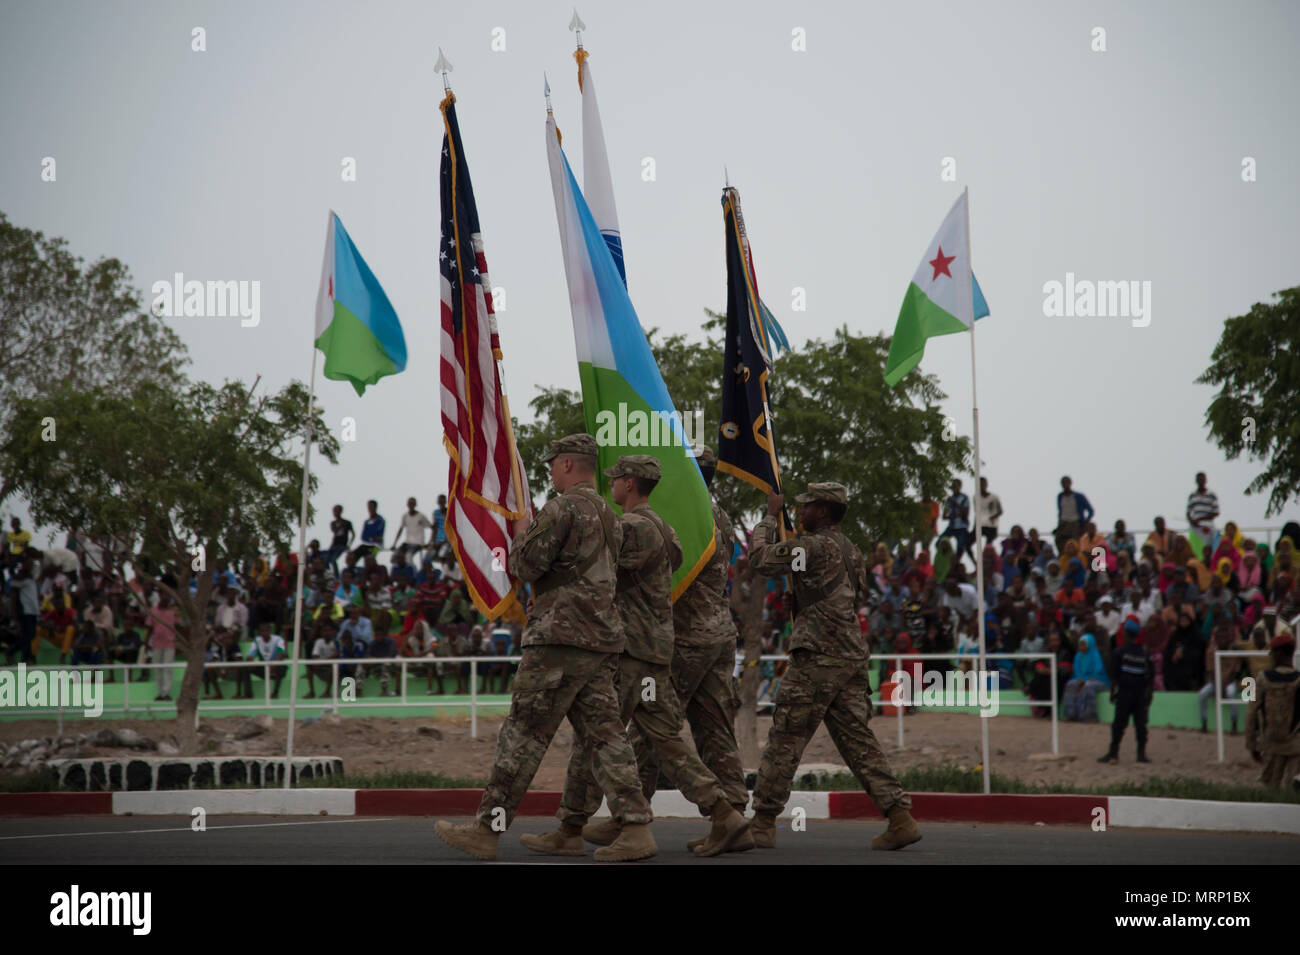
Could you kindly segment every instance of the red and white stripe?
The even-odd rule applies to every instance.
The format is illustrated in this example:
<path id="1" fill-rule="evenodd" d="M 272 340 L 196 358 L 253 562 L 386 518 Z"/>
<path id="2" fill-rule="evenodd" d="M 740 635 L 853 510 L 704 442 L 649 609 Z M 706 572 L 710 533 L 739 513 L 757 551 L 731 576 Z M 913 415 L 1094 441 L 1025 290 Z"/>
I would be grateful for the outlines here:
<path id="1" fill-rule="evenodd" d="M 445 276 L 441 276 L 441 397 L 444 443 L 451 458 L 446 529 L 472 598 L 482 613 L 490 618 L 499 616 L 512 604 L 513 581 L 508 572 L 508 554 L 516 524 L 531 521 L 532 509 L 523 463 L 515 452 L 523 500 L 517 499 L 511 471 L 510 443 L 502 404 L 502 389 L 497 362 L 500 352 L 486 263 L 480 234 L 469 236 L 477 277 L 459 285 L 460 302 L 454 303 L 452 287 Z M 453 309 L 459 304 L 463 320 L 460 335 L 456 335 Z M 465 276 L 471 270 L 467 267 L 458 273 Z"/>

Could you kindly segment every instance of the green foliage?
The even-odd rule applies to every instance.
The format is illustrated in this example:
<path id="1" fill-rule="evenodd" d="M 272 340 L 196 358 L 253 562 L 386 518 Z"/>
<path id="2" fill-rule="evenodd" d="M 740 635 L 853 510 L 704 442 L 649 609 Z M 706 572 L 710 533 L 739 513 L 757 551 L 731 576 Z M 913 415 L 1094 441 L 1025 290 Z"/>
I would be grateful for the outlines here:
<path id="1" fill-rule="evenodd" d="M 19 398 L 37 396 L 68 387 L 126 390 L 145 380 L 179 386 L 189 359 L 183 342 L 166 323 L 141 310 L 140 299 L 125 265 L 116 259 L 101 259 L 87 266 L 67 251 L 66 241 L 13 225 L 0 211 L 0 415 Z"/>
<path id="2" fill-rule="evenodd" d="M 1300 418 L 1296 404 L 1300 389 L 1300 286 L 1275 293 L 1276 304 L 1255 303 L 1247 314 L 1227 319 L 1208 368 L 1195 382 L 1220 386 L 1204 417 L 1212 440 L 1232 460 L 1245 453 L 1249 459 L 1267 462 L 1265 469 L 1246 488 L 1247 495 L 1268 492 L 1267 517 L 1281 512 L 1300 492 Z M 1250 436 L 1247 419 L 1254 419 L 1254 436 Z"/>
<path id="3" fill-rule="evenodd" d="M 534 422 L 525 424 L 514 423 L 517 446 L 527 471 L 529 487 L 535 498 L 548 496 L 552 491 L 548 464 L 541 459 L 548 450 L 550 441 L 568 434 L 586 431 L 581 396 L 578 392 L 560 388 L 541 387 L 537 396 L 528 403 L 534 414 Z"/>
<path id="4" fill-rule="evenodd" d="M 37 524 L 80 529 L 95 539 L 118 542 L 117 550 L 139 555 L 147 565 L 170 565 L 187 580 L 192 556 L 202 543 L 209 566 L 287 545 L 298 518 L 302 482 L 301 439 L 306 429 L 307 389 L 295 380 L 279 392 L 258 398 L 242 383 L 228 382 L 219 387 L 197 382 L 180 389 L 146 381 L 128 392 L 99 388 L 85 392 L 64 386 L 45 396 L 20 399 L 0 433 L 0 467 L 28 502 Z M 314 437 L 317 453 L 336 463 L 339 446 L 316 409 Z M 48 423 L 53 422 L 56 440 L 44 440 Z"/>

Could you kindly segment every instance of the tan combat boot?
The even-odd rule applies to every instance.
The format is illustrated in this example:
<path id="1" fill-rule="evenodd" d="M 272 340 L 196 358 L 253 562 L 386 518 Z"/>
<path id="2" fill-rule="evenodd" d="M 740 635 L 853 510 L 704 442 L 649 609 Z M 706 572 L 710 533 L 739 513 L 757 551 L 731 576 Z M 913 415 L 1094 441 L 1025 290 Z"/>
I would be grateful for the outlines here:
<path id="1" fill-rule="evenodd" d="M 444 820 L 438 820 L 435 826 L 435 834 L 447 844 L 479 860 L 490 861 L 497 857 L 499 833 L 480 821 L 465 825 L 458 826 Z"/>
<path id="2" fill-rule="evenodd" d="M 581 835 L 583 839 L 597 846 L 608 846 L 615 842 L 620 833 L 620 824 L 612 818 L 600 823 L 589 823 L 581 828 Z"/>
<path id="3" fill-rule="evenodd" d="M 871 848 L 878 850 L 896 850 L 919 841 L 922 837 L 919 827 L 907 809 L 896 807 L 888 812 L 889 828 L 872 840 Z"/>
<path id="4" fill-rule="evenodd" d="M 749 831 L 745 831 L 727 851 L 732 852 L 746 851 L 756 847 L 753 838 Z M 697 846 L 703 845 L 707 840 L 707 836 L 694 839 L 688 841 L 687 850 L 694 852 Z M 731 804 L 737 813 L 743 816 L 747 808 L 747 804 Z"/>
<path id="5" fill-rule="evenodd" d="M 749 833 L 756 846 L 760 848 L 775 848 L 776 813 L 768 812 L 757 812 L 751 821 Z"/>
<path id="6" fill-rule="evenodd" d="M 648 824 L 626 824 L 621 829 L 616 839 L 608 846 L 596 849 L 593 856 L 597 861 L 610 862 L 635 861 L 652 857 L 657 854 L 657 846 L 650 831 Z"/>
<path id="7" fill-rule="evenodd" d="M 559 856 L 585 856 L 585 847 L 582 840 L 581 827 L 566 823 L 557 830 L 543 835 L 524 834 L 521 838 L 522 845 L 529 849 L 540 853 Z"/>
<path id="8" fill-rule="evenodd" d="M 747 836 L 751 823 L 731 805 L 724 800 L 719 800 L 711 811 L 712 828 L 703 844 L 693 849 L 695 854 L 702 857 L 712 857 L 730 850 L 743 836 Z M 750 847 L 754 842 L 750 839 Z"/>

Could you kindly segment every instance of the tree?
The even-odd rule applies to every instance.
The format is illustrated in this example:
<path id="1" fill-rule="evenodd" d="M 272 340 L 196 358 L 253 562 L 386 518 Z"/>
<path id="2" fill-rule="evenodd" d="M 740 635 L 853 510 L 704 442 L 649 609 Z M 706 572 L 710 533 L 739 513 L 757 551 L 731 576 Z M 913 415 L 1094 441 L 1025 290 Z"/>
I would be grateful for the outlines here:
<path id="1" fill-rule="evenodd" d="M 13 225 L 0 211 L 0 419 L 20 398 L 46 395 L 61 387 L 130 390 L 136 383 L 148 380 L 179 386 L 189 359 L 185 345 L 170 327 L 152 315 L 141 312 L 139 292 L 133 288 L 127 267 L 117 259 L 101 259 L 87 266 L 68 251 L 66 241 Z M 0 484 L 0 502 L 14 490 L 7 474 Z"/>
<path id="2" fill-rule="evenodd" d="M 1264 470 L 1246 487 L 1245 494 L 1269 493 L 1266 517 L 1281 512 L 1300 492 L 1300 415 L 1295 404 L 1300 393 L 1300 286 L 1275 293 L 1276 304 L 1255 303 L 1246 315 L 1228 318 L 1207 370 L 1194 381 L 1220 387 L 1204 417 L 1212 439 L 1230 460 L 1246 454 L 1249 459 L 1268 462 Z"/>
<path id="3" fill-rule="evenodd" d="M 81 529 L 97 540 L 125 542 L 131 553 L 113 555 L 119 565 L 126 556 L 140 577 L 156 584 L 175 601 L 182 621 L 177 645 L 187 661 L 178 704 L 178 737 L 188 752 L 196 746 L 194 726 L 207 639 L 207 615 L 215 593 L 213 567 L 273 548 L 286 549 L 298 521 L 302 484 L 302 440 L 307 424 L 307 387 L 295 380 L 277 393 L 255 396 L 256 385 L 194 383 L 181 388 L 145 381 L 128 392 L 62 386 L 45 395 L 20 399 L 0 431 L 0 467 L 30 504 L 36 522 Z M 318 407 L 312 421 L 316 453 L 337 464 L 339 446 Z M 56 426 L 50 441 L 49 422 Z"/>

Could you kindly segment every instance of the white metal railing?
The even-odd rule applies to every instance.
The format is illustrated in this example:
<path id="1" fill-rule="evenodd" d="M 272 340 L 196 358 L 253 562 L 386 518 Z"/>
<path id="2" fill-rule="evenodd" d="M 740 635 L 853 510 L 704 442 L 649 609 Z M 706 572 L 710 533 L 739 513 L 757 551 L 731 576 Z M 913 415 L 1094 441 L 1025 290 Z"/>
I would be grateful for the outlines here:
<path id="1" fill-rule="evenodd" d="M 272 668 L 287 669 L 282 679 L 288 679 L 287 667 L 295 665 L 312 668 L 331 667 L 330 696 L 325 699 L 299 697 L 292 705 L 298 709 L 318 707 L 328 712 L 379 706 L 414 707 L 470 707 L 471 736 L 477 738 L 478 707 L 500 708 L 509 705 L 504 702 L 479 702 L 478 681 L 480 663 L 518 663 L 522 656 L 460 657 L 404 657 L 314 660 L 314 659 L 263 661 L 204 661 L 204 672 L 222 680 L 221 671 L 245 669 L 262 672 L 264 684 L 263 700 L 199 699 L 195 715 L 196 726 L 204 710 L 289 710 L 291 705 L 288 698 L 272 697 Z M 182 661 L 170 663 L 121 663 L 77 666 L 35 665 L 26 666 L 26 671 L 112 671 L 126 675 L 122 702 L 103 706 L 102 714 L 127 715 L 133 712 L 148 714 L 160 709 L 175 711 L 174 699 L 160 706 L 157 701 L 143 701 L 133 707 L 130 697 L 132 685 L 131 677 L 135 672 L 168 669 L 182 672 L 172 683 L 178 684 L 188 663 Z M 407 685 L 409 668 L 443 664 L 467 664 L 469 668 L 470 691 L 465 697 L 447 693 L 449 699 L 408 699 Z M 365 671 L 388 666 L 396 667 L 399 671 L 396 680 L 401 695 L 397 698 L 376 697 L 340 700 L 340 667 L 358 667 Z M 63 732 L 63 706 L 5 707 L 0 713 L 25 716 L 48 715 L 51 709 L 57 710 L 59 735 Z M 513 674 L 507 673 L 507 686 Z"/>
<path id="2" fill-rule="evenodd" d="M 1214 687 L 1218 757 L 1220 763 L 1225 762 L 1225 747 L 1223 727 L 1223 705 L 1245 706 L 1250 702 L 1241 699 L 1223 698 L 1222 693 L 1223 684 L 1220 657 L 1235 657 L 1240 658 L 1267 655 L 1268 649 L 1264 648 L 1260 650 L 1248 651 L 1240 650 L 1214 651 Z"/>
<path id="3" fill-rule="evenodd" d="M 1051 711 L 1051 733 L 1053 754 L 1059 753 L 1059 739 L 1056 658 L 1052 653 L 985 653 L 985 659 L 1046 659 L 1051 661 L 1051 700 L 999 700 L 999 706 L 1040 706 L 1049 707 Z M 920 661 L 925 660 L 941 660 L 950 662 L 977 661 L 979 656 L 972 654 L 934 653 L 908 653 L 904 654 L 872 654 L 870 660 Z M 895 706 L 897 714 L 898 747 L 904 749 L 904 706 L 891 700 L 882 700 L 882 704 Z M 788 654 L 775 655 L 761 655 L 758 659 L 772 661 L 789 660 Z M 776 706 L 772 699 L 759 704 L 760 707 L 769 708 Z"/>

